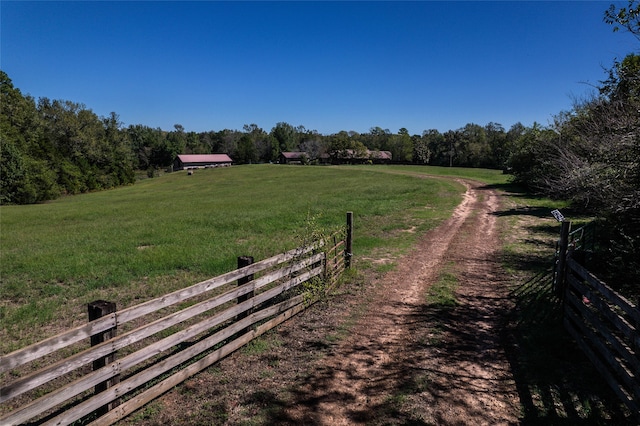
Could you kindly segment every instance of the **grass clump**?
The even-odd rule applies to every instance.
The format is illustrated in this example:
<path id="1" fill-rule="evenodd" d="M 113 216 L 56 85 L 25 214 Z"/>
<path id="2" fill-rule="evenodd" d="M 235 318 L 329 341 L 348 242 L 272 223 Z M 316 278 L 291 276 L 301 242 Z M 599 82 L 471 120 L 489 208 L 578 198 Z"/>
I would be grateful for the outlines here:
<path id="1" fill-rule="evenodd" d="M 265 336 L 267 337 L 263 336 L 253 339 L 242 348 L 242 352 L 246 354 L 253 355 L 261 355 L 281 346 L 281 342 L 274 333 L 269 333 Z"/>
<path id="2" fill-rule="evenodd" d="M 429 288 L 426 295 L 427 304 L 444 310 L 448 310 L 457 306 L 456 290 L 459 282 L 458 278 L 453 269 L 454 267 L 453 263 L 450 263 L 443 268 L 437 281 L 431 286 Z"/>

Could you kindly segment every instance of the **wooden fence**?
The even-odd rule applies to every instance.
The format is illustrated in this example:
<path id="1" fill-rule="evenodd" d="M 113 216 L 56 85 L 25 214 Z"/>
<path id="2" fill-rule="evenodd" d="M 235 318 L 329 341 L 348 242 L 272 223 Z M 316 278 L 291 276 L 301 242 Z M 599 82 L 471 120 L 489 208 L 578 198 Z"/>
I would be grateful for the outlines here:
<path id="1" fill-rule="evenodd" d="M 324 292 L 336 285 L 337 278 L 348 264 L 351 254 L 351 232 L 346 240 L 333 236 L 328 241 L 300 248 L 254 263 L 251 258 L 239 258 L 239 269 L 132 307 L 116 311 L 106 302 L 94 302 L 89 308 L 98 318 L 88 323 L 4 356 L 0 357 L 0 377 L 15 379 L 0 388 L 1 426 L 23 423 L 57 425 L 78 422 L 82 424 L 108 425 L 120 420 L 181 382 L 199 372 L 304 309 Z M 348 214 L 348 228 L 350 232 L 352 216 Z"/>
<path id="2" fill-rule="evenodd" d="M 563 305 L 563 321 L 566 329 L 616 394 L 640 421 L 640 311 L 638 307 L 598 279 L 572 257 L 571 245 L 563 249 L 562 244 L 570 244 L 571 239 L 561 235 L 560 244 L 560 253 L 567 252 L 558 274 L 562 277 L 557 281 L 561 288 L 561 294 Z M 563 226 L 563 232 L 569 232 L 570 226 Z"/>

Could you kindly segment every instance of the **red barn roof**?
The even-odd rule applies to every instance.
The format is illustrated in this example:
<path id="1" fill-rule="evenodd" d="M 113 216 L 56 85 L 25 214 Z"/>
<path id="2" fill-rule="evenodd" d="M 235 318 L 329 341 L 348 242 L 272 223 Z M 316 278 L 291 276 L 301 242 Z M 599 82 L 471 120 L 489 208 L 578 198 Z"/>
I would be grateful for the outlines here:
<path id="1" fill-rule="evenodd" d="M 209 164 L 220 163 L 231 163 L 232 159 L 226 154 L 193 154 L 189 155 L 178 155 L 178 157 L 182 163 L 205 163 Z"/>

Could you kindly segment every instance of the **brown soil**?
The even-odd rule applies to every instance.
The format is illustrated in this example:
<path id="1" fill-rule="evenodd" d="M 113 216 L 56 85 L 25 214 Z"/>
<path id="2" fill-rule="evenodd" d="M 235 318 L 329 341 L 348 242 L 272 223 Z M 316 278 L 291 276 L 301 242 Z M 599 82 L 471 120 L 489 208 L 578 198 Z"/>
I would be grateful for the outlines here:
<path id="1" fill-rule="evenodd" d="M 509 307 L 506 286 L 499 262 L 500 239 L 496 212 L 499 207 L 499 197 L 494 191 L 470 182 L 462 182 L 468 187 L 464 199 L 450 219 L 421 238 L 417 246 L 398 262 L 394 270 L 378 277 L 367 277 L 328 301 L 322 302 L 289 321 L 263 339 L 261 348 L 255 345 L 240 351 L 170 392 L 123 422 L 157 424 L 287 424 L 332 425 L 376 424 L 498 425 L 517 424 L 521 413 L 516 385 L 502 343 L 505 315 Z M 458 278 L 457 305 L 449 310 L 427 301 L 426 293 L 443 272 L 450 272 Z"/>

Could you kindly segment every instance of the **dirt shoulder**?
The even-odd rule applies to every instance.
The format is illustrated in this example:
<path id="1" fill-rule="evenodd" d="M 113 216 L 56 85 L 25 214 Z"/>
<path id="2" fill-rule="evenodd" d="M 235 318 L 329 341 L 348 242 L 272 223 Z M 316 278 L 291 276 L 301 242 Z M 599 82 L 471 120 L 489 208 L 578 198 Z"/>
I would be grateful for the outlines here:
<path id="1" fill-rule="evenodd" d="M 155 401 L 123 422 L 141 424 L 298 424 L 321 425 L 384 424 L 517 424 L 520 410 L 515 382 L 501 344 L 504 314 L 508 304 L 499 264 L 499 231 L 495 213 L 499 206 L 499 197 L 494 191 L 469 182 L 462 182 L 468 187 L 464 199 L 450 219 L 421 238 L 418 245 L 398 263 L 394 270 L 371 280 L 355 284 L 327 302 L 321 302 L 255 343 L 231 356 Z M 428 303 L 425 294 L 445 269 L 458 278 L 457 307 L 444 310 L 439 306 Z"/>

